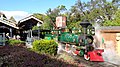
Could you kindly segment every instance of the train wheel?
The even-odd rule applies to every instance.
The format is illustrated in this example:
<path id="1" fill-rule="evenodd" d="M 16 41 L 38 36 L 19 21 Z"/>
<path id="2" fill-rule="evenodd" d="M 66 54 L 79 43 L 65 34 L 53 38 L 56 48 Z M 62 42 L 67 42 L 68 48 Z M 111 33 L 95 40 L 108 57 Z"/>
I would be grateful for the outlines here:
<path id="1" fill-rule="evenodd" d="M 85 51 L 81 49 L 79 53 L 80 56 L 83 57 L 85 52 L 83 52 Z"/>
<path id="2" fill-rule="evenodd" d="M 72 54 L 75 56 L 78 54 L 74 51 L 72 51 Z"/>
<path id="3" fill-rule="evenodd" d="M 65 49 L 67 51 L 71 50 L 70 49 L 69 50 L 70 46 L 69 44 L 66 44 Z"/>
<path id="4" fill-rule="evenodd" d="M 71 54 L 75 55 L 79 55 L 79 52 L 81 51 L 76 50 L 71 52 L 73 53 Z"/>
<path id="5" fill-rule="evenodd" d="M 90 60 L 90 56 L 86 54 L 84 54 L 84 59 L 86 60 Z"/>

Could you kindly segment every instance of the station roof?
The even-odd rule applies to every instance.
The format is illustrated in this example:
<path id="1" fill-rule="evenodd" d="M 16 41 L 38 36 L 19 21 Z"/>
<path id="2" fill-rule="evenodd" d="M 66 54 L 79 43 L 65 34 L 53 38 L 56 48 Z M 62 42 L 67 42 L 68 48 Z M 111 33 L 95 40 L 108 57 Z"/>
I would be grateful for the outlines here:
<path id="1" fill-rule="evenodd" d="M 22 19 L 18 22 L 19 24 L 23 22 L 27 21 L 31 19 L 34 19 L 39 22 L 43 23 L 44 22 L 40 20 L 32 15 L 31 15 L 27 17 Z"/>
<path id="2" fill-rule="evenodd" d="M 12 28 L 19 29 L 16 25 L 14 21 L 8 20 L 4 13 L 0 12 L 0 26 L 6 25 L 7 26 Z M 2 16 L 2 17 L 1 18 L 1 16 Z"/>
<path id="3" fill-rule="evenodd" d="M 32 15 L 30 16 L 29 16 L 20 20 L 18 23 L 18 25 L 19 29 L 28 30 L 32 28 L 33 26 L 37 25 L 38 22 L 41 24 L 44 22 L 40 20 Z"/>

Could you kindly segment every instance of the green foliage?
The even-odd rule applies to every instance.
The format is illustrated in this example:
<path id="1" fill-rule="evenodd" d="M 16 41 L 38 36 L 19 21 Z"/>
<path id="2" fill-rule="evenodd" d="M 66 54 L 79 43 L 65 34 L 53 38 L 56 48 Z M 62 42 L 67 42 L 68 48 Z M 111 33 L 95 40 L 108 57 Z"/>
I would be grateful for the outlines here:
<path id="1" fill-rule="evenodd" d="M 40 27 L 40 29 L 48 29 L 46 30 L 51 29 L 52 29 L 52 24 L 50 22 L 50 18 L 47 16 L 43 14 L 36 13 L 32 15 L 34 16 L 42 21 L 43 21 L 43 23 Z M 31 29 L 34 30 L 38 30 L 38 28 L 39 27 L 35 26 Z"/>
<path id="2" fill-rule="evenodd" d="M 75 28 L 80 29 L 81 28 L 80 23 L 80 21 L 76 22 L 73 22 L 69 23 L 68 28 L 71 29 Z"/>
<path id="3" fill-rule="evenodd" d="M 120 26 L 120 21 L 117 22 L 108 20 L 104 22 L 103 25 L 106 26 Z"/>
<path id="4" fill-rule="evenodd" d="M 35 26 L 31 29 L 34 30 L 38 30 L 38 26 Z"/>
<path id="5" fill-rule="evenodd" d="M 47 16 L 45 16 L 43 20 L 44 20 L 44 22 L 41 26 L 42 29 L 48 29 L 46 30 L 51 29 L 52 29 L 52 25 L 53 26 L 50 22 L 50 18 Z"/>
<path id="6" fill-rule="evenodd" d="M 50 22 L 51 22 L 54 27 L 55 25 L 56 17 L 60 15 L 59 14 L 60 10 L 56 8 L 52 10 L 53 9 L 49 8 L 46 14 L 48 14 L 46 15 L 50 18 Z"/>
<path id="7" fill-rule="evenodd" d="M 63 5 L 59 5 L 57 8 L 61 11 L 67 10 L 65 6 Z"/>
<path id="8" fill-rule="evenodd" d="M 115 18 L 112 20 L 107 20 L 102 24 L 105 26 L 120 26 L 120 10 L 118 10 L 115 14 Z"/>
<path id="9" fill-rule="evenodd" d="M 42 39 L 44 40 L 35 40 L 33 43 L 33 50 L 38 51 L 36 52 L 44 53 L 52 55 L 55 55 L 57 52 L 57 48 L 58 44 L 53 40 L 46 40 Z"/>
<path id="10" fill-rule="evenodd" d="M 115 19 L 112 21 L 115 22 L 119 25 L 116 26 L 120 26 L 120 8 L 115 14 Z"/>
<path id="11" fill-rule="evenodd" d="M 102 21 L 103 23 L 105 21 L 106 23 L 109 19 L 110 21 L 114 19 L 114 16 L 116 12 L 119 8 L 119 4 L 120 0 L 119 1 L 117 0 L 113 0 L 112 2 L 108 2 L 105 0 L 91 0 L 87 2 L 81 2 L 81 0 L 77 0 L 75 4 L 75 5 L 72 6 L 70 10 L 67 14 L 68 15 L 67 18 L 68 22 L 67 23 L 69 27 L 69 24 L 71 28 L 71 21 L 72 22 L 74 22 L 72 25 L 74 25 L 77 23 L 75 22 L 87 20 L 88 21 L 93 23 L 94 24 L 98 18 L 99 19 L 101 20 L 97 22 L 101 22 L 100 24 L 102 25 Z M 119 23 L 114 23 L 117 24 Z"/>
<path id="12" fill-rule="evenodd" d="M 12 15 L 9 20 L 14 21 L 12 22 L 16 23 L 16 21 Z"/>
<path id="13" fill-rule="evenodd" d="M 8 44 L 10 45 L 14 45 L 23 44 L 26 42 L 20 40 L 10 39 L 9 41 L 8 39 Z"/>
<path id="14" fill-rule="evenodd" d="M 56 21 L 56 17 L 59 16 L 63 16 L 64 11 L 67 10 L 65 6 L 63 5 L 61 5 L 57 7 L 52 10 L 50 7 L 47 11 L 47 13 L 46 13 L 50 20 L 51 25 L 54 27 L 56 27 L 55 23 Z"/>
<path id="15" fill-rule="evenodd" d="M 113 26 L 112 21 L 108 20 L 109 21 L 106 21 L 102 24 L 105 26 L 112 26 L 112 24 Z"/>
<path id="16" fill-rule="evenodd" d="M 32 15 L 34 16 L 40 20 L 43 21 L 44 15 L 43 14 L 35 13 Z"/>
<path id="17" fill-rule="evenodd" d="M 92 24 L 96 23 L 96 21 L 99 22 L 101 22 L 100 25 L 107 26 L 119 26 L 120 24 L 120 16 L 119 18 L 120 14 L 120 11 L 117 10 L 120 10 L 119 7 L 120 0 L 114 0 L 110 1 L 104 0 L 91 0 L 87 2 L 81 2 L 81 0 L 77 0 L 75 4 L 72 6 L 68 12 L 65 12 L 65 10 L 67 10 L 65 6 L 63 5 L 61 5 L 57 7 L 52 10 L 51 8 L 47 10 L 46 14 L 49 19 L 49 21 L 48 19 L 46 24 L 45 22 L 45 27 L 42 28 L 44 28 L 49 27 L 47 26 L 51 25 L 51 28 L 56 26 L 55 23 L 57 15 L 58 16 L 66 16 L 67 18 L 67 26 L 69 29 L 74 28 L 72 27 L 78 28 L 79 25 L 78 22 L 81 23 L 78 21 L 82 21 L 86 20 L 90 22 L 92 22 Z M 99 20 L 99 21 L 96 20 L 100 19 Z"/>

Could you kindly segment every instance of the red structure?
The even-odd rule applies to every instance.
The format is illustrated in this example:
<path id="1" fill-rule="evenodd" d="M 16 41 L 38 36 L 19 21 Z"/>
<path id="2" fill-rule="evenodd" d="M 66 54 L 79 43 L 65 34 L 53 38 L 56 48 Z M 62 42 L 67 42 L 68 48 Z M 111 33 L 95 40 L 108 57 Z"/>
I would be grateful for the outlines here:
<path id="1" fill-rule="evenodd" d="M 104 51 L 103 49 L 96 49 L 92 51 L 90 51 L 87 53 L 90 58 L 90 61 L 98 61 L 103 62 L 104 60 L 102 54 Z"/>

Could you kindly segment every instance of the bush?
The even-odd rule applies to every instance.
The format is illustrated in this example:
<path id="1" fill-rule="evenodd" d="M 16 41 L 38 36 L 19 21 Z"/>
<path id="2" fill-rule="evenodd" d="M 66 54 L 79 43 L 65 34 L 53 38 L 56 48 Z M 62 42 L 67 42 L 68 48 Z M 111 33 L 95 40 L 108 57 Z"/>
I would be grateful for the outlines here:
<path id="1" fill-rule="evenodd" d="M 42 39 L 44 40 L 35 40 L 33 43 L 33 50 L 38 51 L 36 52 L 44 53 L 48 54 L 53 55 L 57 54 L 57 48 L 58 44 L 53 40 L 46 40 Z"/>
<path id="2" fill-rule="evenodd" d="M 16 45 L 17 46 L 25 44 L 25 42 L 20 40 L 10 39 L 9 41 L 8 39 L 8 44 L 11 45 Z"/>

